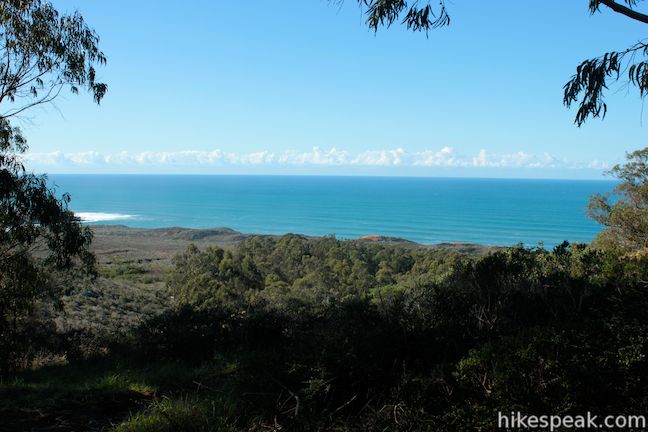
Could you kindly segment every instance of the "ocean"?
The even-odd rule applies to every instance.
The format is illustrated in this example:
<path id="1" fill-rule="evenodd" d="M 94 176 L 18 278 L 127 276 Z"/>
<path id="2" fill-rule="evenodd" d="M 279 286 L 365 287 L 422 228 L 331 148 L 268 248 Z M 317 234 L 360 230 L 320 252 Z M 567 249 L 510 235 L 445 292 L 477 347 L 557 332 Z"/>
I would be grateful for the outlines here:
<path id="1" fill-rule="evenodd" d="M 587 218 L 585 211 L 589 195 L 611 191 L 614 181 L 479 179 L 453 178 L 275 176 L 121 175 L 49 175 L 50 184 L 56 187 L 58 193 L 67 192 L 73 197 L 69 207 L 88 224 L 114 224 L 147 228 L 175 226 L 193 228 L 226 227 L 245 233 L 275 234 L 296 233 L 311 235 L 336 235 L 340 240 L 370 235 L 392 236 L 427 244 L 458 241 L 492 245 L 509 245 L 520 243 L 534 247 L 541 242 L 549 248 L 565 240 L 572 242 L 590 242 L 602 227 Z"/>

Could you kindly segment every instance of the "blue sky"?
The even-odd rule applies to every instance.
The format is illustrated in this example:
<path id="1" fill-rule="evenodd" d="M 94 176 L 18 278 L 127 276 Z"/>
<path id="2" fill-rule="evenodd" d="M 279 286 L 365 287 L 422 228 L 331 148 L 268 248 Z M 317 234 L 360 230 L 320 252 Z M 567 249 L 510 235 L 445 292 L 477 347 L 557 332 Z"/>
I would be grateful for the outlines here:
<path id="1" fill-rule="evenodd" d="M 598 178 L 608 165 L 622 161 L 625 152 L 646 146 L 647 119 L 638 94 L 620 84 L 611 89 L 606 120 L 591 120 L 579 129 L 573 123 L 574 112 L 562 107 L 562 88 L 580 61 L 613 49 L 623 49 L 645 36 L 642 25 L 608 11 L 590 17 L 586 0 L 535 2 L 512 0 L 485 2 L 458 0 L 449 3 L 452 26 L 425 34 L 411 33 L 399 26 L 373 34 L 364 24 L 363 14 L 354 0 L 336 6 L 325 0 L 239 1 L 127 1 L 55 0 L 54 5 L 61 11 L 79 10 L 98 33 L 109 64 L 98 73 L 110 89 L 101 106 L 93 105 L 89 96 L 62 95 L 53 107 L 34 110 L 21 124 L 30 142 L 29 164 L 34 170 L 47 172 L 150 173 L 404 175 L 505 177 Z"/>

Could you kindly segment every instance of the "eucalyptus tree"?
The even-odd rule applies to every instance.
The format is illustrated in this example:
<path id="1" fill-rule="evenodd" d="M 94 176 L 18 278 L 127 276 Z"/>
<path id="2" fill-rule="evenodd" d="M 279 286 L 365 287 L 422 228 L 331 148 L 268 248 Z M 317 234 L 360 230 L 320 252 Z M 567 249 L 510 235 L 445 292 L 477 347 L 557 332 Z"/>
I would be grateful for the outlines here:
<path id="1" fill-rule="evenodd" d="M 588 118 L 606 117 L 607 107 L 604 96 L 610 84 L 626 77 L 629 84 L 637 88 L 642 98 L 648 93 L 648 42 L 640 41 L 622 50 L 607 52 L 600 56 L 582 61 L 577 67 L 575 73 L 564 86 L 563 102 L 567 107 L 578 106 L 574 122 L 580 127 Z M 367 25 L 376 32 L 382 27 L 388 27 L 395 23 L 404 24 L 409 30 L 428 32 L 433 29 L 450 25 L 451 21 L 446 0 L 429 1 L 409 0 L 357 0 L 365 12 Z M 640 11 L 640 5 L 645 0 L 589 0 L 589 13 L 594 14 L 606 9 L 622 15 L 633 21 L 648 24 L 648 14 Z"/>
<path id="2" fill-rule="evenodd" d="M 610 172 L 613 176 L 617 177 L 620 181 L 611 193 L 605 195 L 597 194 L 591 198 L 588 209 L 590 216 L 606 227 L 596 240 L 599 245 L 608 248 L 618 248 L 625 252 L 631 252 L 643 254 L 648 253 L 648 147 L 628 154 L 626 163 L 614 166 Z"/>
<path id="3" fill-rule="evenodd" d="M 93 235 L 68 208 L 69 196 L 65 195 L 59 199 L 54 191 L 48 186 L 46 177 L 33 174 L 25 168 L 22 157 L 27 148 L 26 140 L 18 127 L 14 126 L 11 122 L 33 107 L 51 102 L 64 90 L 74 92 L 87 91 L 98 104 L 106 93 L 107 86 L 96 79 L 96 66 L 105 64 L 106 58 L 98 47 L 99 37 L 86 23 L 79 13 L 61 14 L 46 0 L 3 0 L 0 4 L 0 374 L 24 360 L 26 344 L 24 330 L 31 320 L 36 307 L 43 302 L 51 302 L 57 298 L 61 288 L 54 277 L 57 271 L 70 271 L 76 269 L 92 274 L 94 270 L 94 257 L 88 248 Z"/>
<path id="4" fill-rule="evenodd" d="M 63 89 L 67 89 L 73 93 L 78 93 L 81 88 L 91 93 L 98 104 L 107 91 L 107 85 L 96 80 L 96 65 L 103 65 L 107 60 L 98 47 L 99 37 L 85 22 L 82 16 L 77 12 L 67 15 L 61 15 L 48 1 L 34 0 L 3 0 L 0 4 L 0 106 L 3 110 L 0 114 L 3 118 L 13 117 L 37 105 L 53 101 Z"/>

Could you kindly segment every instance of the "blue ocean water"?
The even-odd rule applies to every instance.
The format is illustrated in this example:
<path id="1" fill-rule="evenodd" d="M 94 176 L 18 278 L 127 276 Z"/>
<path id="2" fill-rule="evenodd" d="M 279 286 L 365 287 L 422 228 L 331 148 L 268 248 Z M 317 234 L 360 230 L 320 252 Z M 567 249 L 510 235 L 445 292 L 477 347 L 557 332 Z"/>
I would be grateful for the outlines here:
<path id="1" fill-rule="evenodd" d="M 597 192 L 604 193 L 615 187 L 613 181 L 538 180 L 377 177 L 235 176 L 121 175 L 50 175 L 50 182 L 60 192 L 69 192 L 72 197 L 70 208 L 89 223 L 120 224 L 135 227 L 165 227 L 178 226 L 194 228 L 227 227 L 246 233 L 282 234 L 291 232 L 312 235 L 334 234 L 339 238 L 353 238 L 374 234 L 399 237 L 422 243 L 436 243 L 454 241 L 470 242 L 488 245 L 510 245 L 520 242 L 531 246 L 543 242 L 548 248 L 565 240 L 573 242 L 588 242 L 599 232 L 600 226 L 587 218 L 585 208 L 589 196 Z"/>

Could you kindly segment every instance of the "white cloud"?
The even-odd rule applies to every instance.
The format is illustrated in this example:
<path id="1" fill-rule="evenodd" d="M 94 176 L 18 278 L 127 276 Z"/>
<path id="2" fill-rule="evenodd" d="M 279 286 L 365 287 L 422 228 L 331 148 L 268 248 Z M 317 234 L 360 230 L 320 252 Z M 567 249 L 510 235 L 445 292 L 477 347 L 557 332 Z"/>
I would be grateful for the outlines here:
<path id="1" fill-rule="evenodd" d="M 233 161 L 233 163 L 247 164 L 254 165 L 271 164 L 275 162 L 275 157 L 274 153 L 264 151 L 262 152 L 258 152 L 241 155 L 237 155 L 231 152 L 228 156 L 229 157 L 228 161 Z"/>
<path id="2" fill-rule="evenodd" d="M 549 168 L 570 168 L 609 169 L 610 163 L 598 160 L 586 161 L 572 161 L 547 153 L 536 155 L 522 151 L 503 154 L 493 154 L 484 149 L 473 155 L 462 155 L 451 147 L 446 146 L 437 150 L 433 149 L 416 152 L 408 152 L 402 148 L 364 151 L 355 154 L 351 152 L 333 147 L 327 150 L 316 147 L 307 152 L 287 151 L 276 153 L 265 151 L 247 153 L 227 152 L 217 149 L 207 151 L 189 150 L 173 152 L 131 152 L 125 151 L 107 154 L 94 151 L 67 153 L 56 151 L 48 153 L 30 153 L 25 156 L 26 161 L 47 169 L 56 168 L 89 168 L 98 167 L 109 168 L 138 167 L 182 167 L 201 166 L 205 167 L 240 166 L 303 166 L 307 165 L 332 166 L 420 167 L 463 168 L 526 168 L 530 169 Z"/>
<path id="3" fill-rule="evenodd" d="M 105 163 L 105 160 L 101 154 L 95 151 L 88 151 L 86 152 L 81 152 L 72 154 L 68 156 L 71 161 L 77 164 L 92 164 Z"/>
<path id="4" fill-rule="evenodd" d="M 401 147 L 395 150 L 389 150 L 367 151 L 359 154 L 351 160 L 351 165 L 387 166 L 399 166 L 403 165 L 403 158 L 406 153 Z"/>
<path id="5" fill-rule="evenodd" d="M 503 168 L 527 168 L 556 169 L 565 168 L 586 168 L 595 169 L 598 167 L 592 166 L 592 162 L 571 161 L 565 158 L 561 158 L 546 152 L 540 155 L 536 155 L 520 151 L 514 153 L 502 154 L 492 154 L 483 148 L 472 159 L 472 167 Z"/>
<path id="6" fill-rule="evenodd" d="M 483 167 L 488 166 L 488 158 L 487 153 L 485 149 L 481 149 L 478 154 L 477 156 L 472 158 L 472 165 L 478 167 Z"/>
<path id="7" fill-rule="evenodd" d="M 457 156 L 453 148 L 447 146 L 438 151 L 427 150 L 422 152 L 416 153 L 414 158 L 413 165 L 417 166 L 436 167 L 446 167 L 467 166 L 469 162 Z"/>
<path id="8" fill-rule="evenodd" d="M 46 165 L 53 165 L 64 164 L 71 161 L 60 151 L 56 151 L 49 153 L 41 153 L 29 154 L 25 156 L 25 159 L 31 162 Z"/>
<path id="9" fill-rule="evenodd" d="M 588 165 L 588 168 L 602 170 L 610 170 L 613 166 L 608 162 L 596 160 L 592 160 Z"/>
<path id="10" fill-rule="evenodd" d="M 305 152 L 301 153 L 292 151 L 286 151 L 281 153 L 277 159 L 278 164 L 288 164 L 292 165 L 296 164 L 331 165 L 345 165 L 349 164 L 348 157 L 348 153 L 345 151 L 339 150 L 334 147 L 327 151 L 323 151 L 318 147 L 313 147 L 312 152 Z"/>

